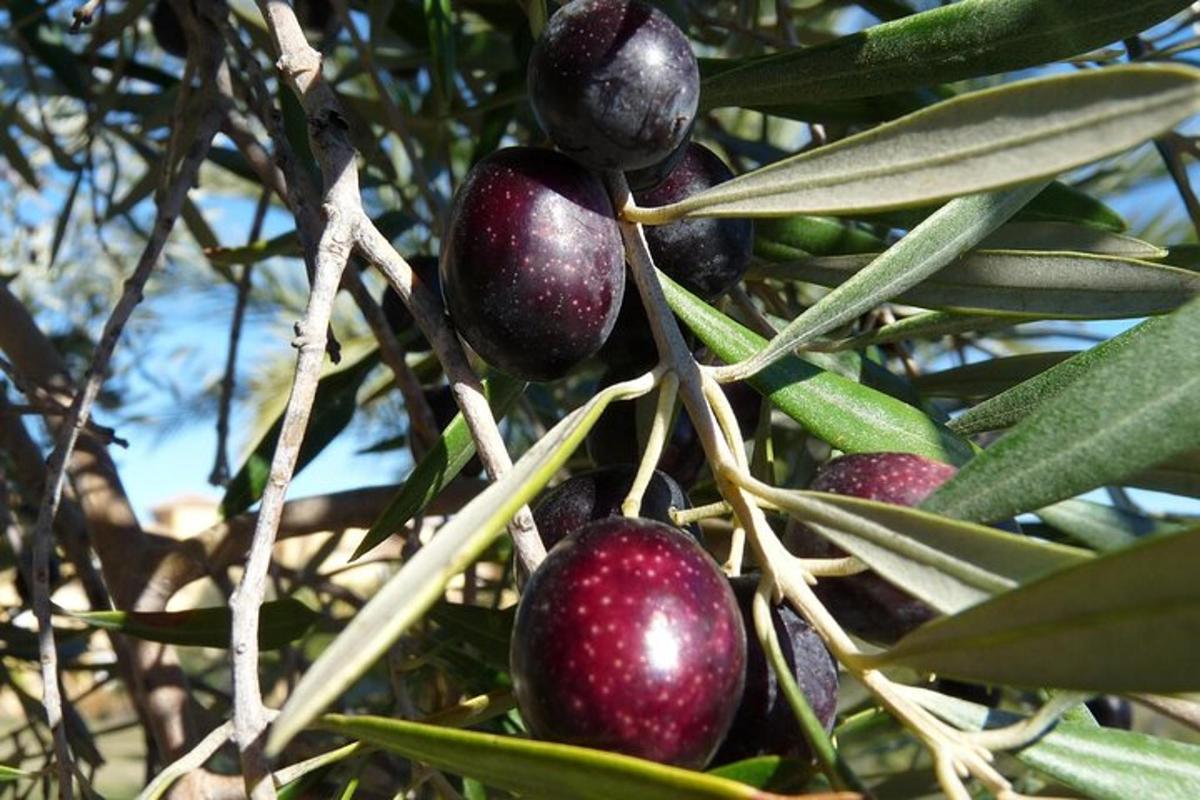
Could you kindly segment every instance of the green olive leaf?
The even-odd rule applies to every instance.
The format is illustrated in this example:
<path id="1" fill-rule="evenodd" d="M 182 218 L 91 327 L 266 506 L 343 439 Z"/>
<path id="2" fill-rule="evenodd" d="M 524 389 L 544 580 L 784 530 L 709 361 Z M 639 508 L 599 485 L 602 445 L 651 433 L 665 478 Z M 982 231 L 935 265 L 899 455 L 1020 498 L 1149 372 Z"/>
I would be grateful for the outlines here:
<path id="1" fill-rule="evenodd" d="M 799 48 L 712 70 L 702 85 L 702 107 L 780 105 L 858 98 L 1033 67 L 1092 50 L 1140 32 L 1189 6 L 1186 0 L 1091 0 L 1083 14 L 1077 0 L 966 0 L 876 26 L 815 47 Z"/>
<path id="2" fill-rule="evenodd" d="M 975 250 L 889 298 L 925 308 L 972 313 L 1006 314 L 1016 319 L 1040 318 L 1075 319 L 1111 319 L 1140 317 L 1172 311 L 1200 292 L 1200 273 L 1152 262 L 1115 256 L 1062 252 Z M 876 267 L 879 260 L 867 255 L 849 255 L 764 265 L 753 270 L 754 276 L 806 281 L 828 286 L 844 286 Z"/>
<path id="3" fill-rule="evenodd" d="M 796 214 L 845 214 L 903 207 L 995 190 L 1049 177 L 1128 149 L 1166 131 L 1200 110 L 1200 70 L 1177 66 L 1126 65 L 1021 81 L 959 96 L 879 127 L 755 170 L 668 206 L 627 210 L 628 219 L 657 225 L 687 216 L 788 216 Z"/>
<path id="4" fill-rule="evenodd" d="M 1068 568 L 960 612 L 925 625 L 901 639 L 892 649 L 864 660 L 872 666 L 904 666 L 966 680 L 1024 687 L 1043 687 L 1111 693 L 1134 692 L 1174 693 L 1200 689 L 1200 593 L 1196 587 L 1194 568 L 1200 556 L 1200 527 L 1152 539 Z"/>
<path id="5" fill-rule="evenodd" d="M 788 355 L 750 378 L 750 384 L 771 400 L 773 404 L 817 437 L 846 452 L 869 452 L 884 451 L 911 452 L 954 463 L 964 463 L 974 453 L 966 441 L 958 438 L 919 409 L 880 392 L 824 369 L 803 358 Z M 728 362 L 738 361 L 762 349 L 765 340 L 684 289 L 660 272 L 658 276 L 668 302 L 674 311 L 718 357 Z"/>
<path id="6" fill-rule="evenodd" d="M 1159 800 L 1190 800 L 1200 795 L 1200 746 L 1135 732 L 1100 727 L 1095 724 L 1065 718 L 1035 741 L 1012 754 L 1017 760 L 1085 796 L 1099 800 L 1129 800 L 1136 797 L 1155 798 Z M 1006 711 L 988 708 L 926 690 L 919 690 L 922 705 L 952 724 L 966 730 L 1001 727 L 1018 723 L 1022 718 Z"/>
<path id="7" fill-rule="evenodd" d="M 153 612 L 119 611 L 72 612 L 69 616 L 95 628 L 116 631 L 138 639 L 176 645 L 224 648 L 230 647 L 232 631 L 232 613 L 229 607 L 214 607 L 175 611 Z M 277 649 L 304 636 L 320 615 L 304 603 L 294 598 L 265 602 L 261 607 L 259 629 L 259 647 L 265 650 Z"/>
<path id="8" fill-rule="evenodd" d="M 1119 348 L 1109 348 L 1055 395 L 1046 400 L 993 445 L 979 455 L 921 504 L 923 508 L 949 516 L 980 521 L 1001 519 L 1119 481 L 1174 456 L 1200 448 L 1200 349 L 1200 298 L 1170 314 L 1149 319 L 1130 331 Z"/>
<path id="9" fill-rule="evenodd" d="M 995 395 L 1040 374 L 1074 356 L 1076 351 L 1046 351 L 996 358 L 955 367 L 943 371 L 925 373 L 914 378 L 914 385 L 926 396 L 964 398 L 977 398 Z"/>
<path id="10" fill-rule="evenodd" d="M 644 800 L 677 800 L 684 797 L 697 800 L 769 800 L 782 797 L 730 779 L 656 763 L 619 754 L 575 746 L 441 727 L 383 717 L 327 715 L 318 723 L 322 729 L 339 733 L 431 766 L 476 779 L 488 785 L 529 797 L 556 800 L 567 797 L 582 800 L 610 800 L 615 797 L 635 797 Z M 804 795 L 819 800 L 850 799 L 851 795 Z"/>

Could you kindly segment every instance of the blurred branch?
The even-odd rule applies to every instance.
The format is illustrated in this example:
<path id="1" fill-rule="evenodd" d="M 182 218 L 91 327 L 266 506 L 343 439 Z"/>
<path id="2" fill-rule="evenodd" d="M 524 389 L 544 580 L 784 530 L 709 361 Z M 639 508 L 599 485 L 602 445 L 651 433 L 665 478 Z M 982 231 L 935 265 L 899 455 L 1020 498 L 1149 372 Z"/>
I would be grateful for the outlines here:
<path id="1" fill-rule="evenodd" d="M 230 27 L 223 30 L 244 68 L 248 99 L 267 130 L 275 149 L 275 164 L 258 142 L 247 120 L 234 110 L 228 115 L 225 128 L 266 185 L 270 186 L 292 211 L 306 262 L 314 262 L 316 243 L 320 235 L 322 223 L 316 211 L 319 201 L 316 189 L 299 163 L 278 118 L 256 58 Z M 343 272 L 342 286 L 348 290 L 380 346 L 380 356 L 393 374 L 404 401 L 413 435 L 414 455 L 418 457 L 435 444 L 441 432 L 418 379 L 408 365 L 403 351 L 376 301 L 371 296 L 354 269 Z M 221 89 L 233 101 L 233 85 L 227 84 Z"/>
<path id="2" fill-rule="evenodd" d="M 1191 186 L 1187 171 L 1182 158 L 1182 138 L 1176 134 L 1170 133 L 1154 140 L 1154 145 L 1164 163 L 1181 199 L 1199 239 L 1200 237 L 1200 202 Z M 1125 47 L 1131 60 L 1138 60 L 1147 54 L 1147 45 L 1138 35 L 1125 40 Z"/>
<path id="3" fill-rule="evenodd" d="M 237 283 L 235 305 L 232 317 L 225 368 L 221 382 L 217 426 L 217 447 L 214 465 L 208 481 L 214 485 L 224 485 L 229 479 L 229 467 L 227 451 L 227 443 L 229 432 L 229 420 L 236 375 L 238 345 L 250 290 L 253 265 L 249 262 L 242 265 L 242 271 Z M 247 241 L 251 244 L 259 238 L 266 213 L 269 206 L 270 190 L 265 188 L 261 192 Z"/>
<path id="4" fill-rule="evenodd" d="M 371 44 L 363 40 L 344 0 L 332 0 L 344 27 L 349 35 L 355 51 L 362 60 L 364 68 L 375 88 L 386 115 L 388 125 L 399 140 L 411 165 L 413 181 L 419 193 L 426 201 L 434 221 L 432 227 L 439 228 L 446 211 L 446 201 L 434 190 L 431 180 L 413 143 L 412 136 L 391 91 L 382 78 L 382 73 L 375 61 Z"/>
<path id="5" fill-rule="evenodd" d="M 83 26 L 91 24 L 97 9 L 103 5 L 104 0 L 88 0 L 73 10 L 73 21 L 69 29 L 69 33 L 78 33 Z"/>

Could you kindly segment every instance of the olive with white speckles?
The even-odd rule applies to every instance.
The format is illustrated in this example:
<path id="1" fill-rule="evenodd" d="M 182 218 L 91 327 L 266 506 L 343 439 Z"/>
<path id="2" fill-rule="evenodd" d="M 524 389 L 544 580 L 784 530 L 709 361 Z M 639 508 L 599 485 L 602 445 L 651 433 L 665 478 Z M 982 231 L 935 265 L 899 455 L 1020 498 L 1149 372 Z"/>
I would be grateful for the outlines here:
<path id="1" fill-rule="evenodd" d="M 687 37 L 663 12 L 639 0 L 573 0 L 553 15 L 531 53 L 527 75 L 530 98 L 538 122 L 561 150 L 594 169 L 628 170 L 646 167 L 666 159 L 687 136 L 696 115 L 699 97 L 699 70 Z"/>
<path id="2" fill-rule="evenodd" d="M 613 518 L 591 523 L 567 537 L 552 551 L 530 579 L 517 610 L 509 660 L 517 702 L 528 729 L 538 738 L 617 752 L 689 768 L 703 768 L 725 734 L 741 698 L 747 647 L 742 619 L 728 581 L 707 552 L 693 538 L 671 526 L 645 519 Z"/>
<path id="3" fill-rule="evenodd" d="M 831 460 L 820 469 L 810 488 L 815 491 L 846 495 L 903 506 L 915 506 L 956 473 L 956 467 L 913 454 L 886 452 L 853 454 Z M 891 643 L 936 616 L 936 612 L 925 603 L 873 572 L 866 572 L 851 576 L 821 580 L 816 587 L 817 594 L 847 629 L 864 638 L 883 643 Z M 841 557 L 844 552 L 813 532 L 805 530 L 800 535 L 800 555 L 812 557 Z"/>
<path id="4" fill-rule="evenodd" d="M 745 687 L 742 700 L 726 738 L 713 760 L 713 764 L 721 765 L 761 755 L 775 755 L 808 760 L 812 758 L 811 750 L 755 632 L 752 605 L 759 576 L 741 576 L 730 581 L 742 612 L 747 634 L 747 662 Z M 815 715 L 827 732 L 831 730 L 836 713 L 839 684 L 837 666 L 816 631 L 787 604 L 772 607 L 771 619 L 785 659 Z"/>
<path id="5" fill-rule="evenodd" d="M 613 328 L 624 291 L 625 277 L 622 241 L 608 196 L 599 178 L 567 157 L 549 150 L 517 147 L 497 151 L 475 165 L 456 194 L 450 217 L 441 271 L 444 298 L 455 329 L 487 363 L 518 378 L 537 381 L 555 380 L 598 350 Z"/>
<path id="6" fill-rule="evenodd" d="M 750 263 L 754 234 L 753 222 L 749 219 L 701 217 L 645 228 L 646 240 L 657 267 L 693 293 L 710 300 L 723 294 L 740 281 Z M 691 142 L 686 146 L 682 159 L 660 183 L 652 189 L 635 192 L 635 199 L 640 206 L 652 207 L 672 204 L 731 179 L 735 175 L 714 152 L 699 143 Z"/>

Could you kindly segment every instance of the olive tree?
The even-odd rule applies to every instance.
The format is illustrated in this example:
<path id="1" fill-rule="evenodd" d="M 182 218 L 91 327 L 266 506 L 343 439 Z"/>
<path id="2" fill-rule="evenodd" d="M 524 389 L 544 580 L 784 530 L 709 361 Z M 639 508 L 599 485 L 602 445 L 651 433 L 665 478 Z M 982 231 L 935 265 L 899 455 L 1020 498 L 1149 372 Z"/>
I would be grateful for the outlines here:
<path id="1" fill-rule="evenodd" d="M 807 0 L 796 2 L 657 0 L 308 2 L 197 0 L 10 1 L 0 13 L 0 244 L 0 520 L 4 566 L 15 587 L 0 623 L 3 723 L 0 794 L 16 797 L 851 797 L 1200 797 L 1200 596 L 1191 572 L 1200 557 L 1200 250 L 1200 210 L 1188 169 L 1200 153 L 1189 119 L 1200 110 L 1200 13 L 1183 0 Z M 138 514 L 113 455 L 133 427 L 173 438 L 169 422 L 132 411 L 149 385 L 158 404 L 218 432 L 211 481 L 223 493 L 220 522 L 183 539 L 156 534 Z M 212 381 L 184 373 L 131 378 L 176 321 L 146 307 L 218 307 L 190 336 L 221 340 L 224 357 Z M 288 487 L 325 449 L 347 442 L 384 456 L 398 480 L 296 498 Z M 294 355 L 247 351 L 248 329 L 290 334 Z M 128 731 L 138 731 L 134 774 L 97 770 L 128 752 Z M 298 568 L 279 561 L 282 540 L 311 541 Z M 203 581 L 212 603 L 181 608 L 180 592 Z M 385 565 L 386 580 L 356 581 L 362 564 Z M 77 606 L 51 601 L 66 586 Z"/>

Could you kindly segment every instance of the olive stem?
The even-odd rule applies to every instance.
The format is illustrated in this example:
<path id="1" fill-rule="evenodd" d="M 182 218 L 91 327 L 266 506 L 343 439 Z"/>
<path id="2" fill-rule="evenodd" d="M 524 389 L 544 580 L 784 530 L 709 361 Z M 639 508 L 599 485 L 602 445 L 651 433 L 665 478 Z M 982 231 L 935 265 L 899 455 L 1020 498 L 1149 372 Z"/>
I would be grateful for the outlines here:
<path id="1" fill-rule="evenodd" d="M 644 451 L 628 494 L 621 506 L 623 515 L 627 517 L 637 517 L 640 513 L 641 503 L 663 450 L 670 424 L 677 394 L 678 380 L 675 373 L 668 371 L 663 375 L 657 398 L 655 412 Z"/>
<path id="2" fill-rule="evenodd" d="M 764 486 L 738 465 L 732 447 L 723 435 L 703 385 L 702 371 L 687 347 L 659 283 L 654 263 L 639 223 L 640 219 L 623 175 L 616 171 L 606 176 L 619 220 L 628 263 L 639 291 L 664 365 L 675 372 L 680 382 L 680 395 L 697 431 L 721 493 L 731 505 L 755 552 L 767 585 L 787 598 L 816 630 L 837 659 L 853 673 L 901 723 L 910 729 L 933 752 L 942 789 L 952 798 L 970 798 L 959 775 L 973 774 L 1000 798 L 1015 798 L 1010 783 L 990 765 L 991 751 L 967 740 L 962 732 L 945 724 L 903 694 L 899 685 L 865 663 L 861 651 L 812 591 L 813 575 L 804 569 L 803 561 L 792 556 L 775 535 L 752 494 L 752 485 Z"/>
<path id="3" fill-rule="evenodd" d="M 728 502 L 724 500 L 688 509 L 671 509 L 670 514 L 671 518 L 675 525 L 682 527 L 701 520 L 724 516 L 732 513 L 732 508 Z"/>

